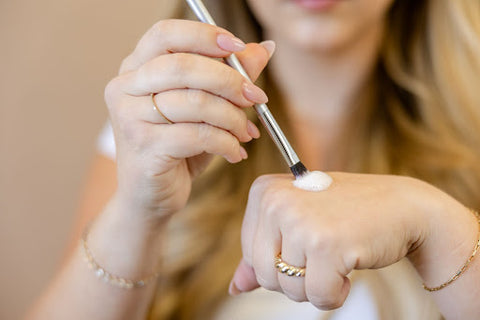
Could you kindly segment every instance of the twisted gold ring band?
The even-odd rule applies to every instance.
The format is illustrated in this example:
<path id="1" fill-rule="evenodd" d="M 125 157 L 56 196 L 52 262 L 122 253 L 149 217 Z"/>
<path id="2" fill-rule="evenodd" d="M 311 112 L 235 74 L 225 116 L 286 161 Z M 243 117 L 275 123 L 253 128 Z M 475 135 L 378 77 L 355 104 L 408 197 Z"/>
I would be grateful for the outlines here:
<path id="1" fill-rule="evenodd" d="M 306 273 L 306 268 L 293 266 L 289 264 L 282 260 L 281 253 L 279 253 L 275 258 L 275 266 L 279 272 L 286 274 L 288 276 L 300 277 L 304 277 Z"/>

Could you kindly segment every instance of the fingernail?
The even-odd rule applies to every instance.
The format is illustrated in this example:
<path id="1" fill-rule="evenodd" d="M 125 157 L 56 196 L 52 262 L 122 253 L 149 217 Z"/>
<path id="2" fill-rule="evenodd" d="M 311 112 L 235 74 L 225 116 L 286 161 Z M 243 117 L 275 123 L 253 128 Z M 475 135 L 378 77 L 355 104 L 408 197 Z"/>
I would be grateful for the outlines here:
<path id="1" fill-rule="evenodd" d="M 272 40 L 267 40 L 260 43 L 267 51 L 269 55 L 269 58 L 271 58 L 274 53 L 276 49 L 276 43 Z"/>
<path id="2" fill-rule="evenodd" d="M 247 120 L 247 131 L 249 135 L 253 138 L 258 139 L 260 136 L 260 132 L 256 125 L 251 121 L 249 120 Z"/>
<path id="3" fill-rule="evenodd" d="M 230 35 L 221 33 L 217 37 L 217 43 L 221 49 L 232 52 L 237 52 L 245 50 L 246 46 L 246 44 L 240 39 Z"/>
<path id="4" fill-rule="evenodd" d="M 246 99 L 247 99 L 252 102 L 257 103 L 264 103 L 268 102 L 268 98 L 265 92 L 261 89 L 252 83 L 248 81 L 245 81 L 243 85 L 243 93 Z"/>
<path id="5" fill-rule="evenodd" d="M 244 158 L 244 160 L 248 159 L 248 154 L 246 150 L 241 146 L 240 147 L 240 154 L 243 160 Z"/>
<path id="6" fill-rule="evenodd" d="M 230 282 L 229 289 L 229 294 L 232 296 L 237 296 L 242 293 L 241 292 L 239 289 L 238 289 L 233 280 Z"/>

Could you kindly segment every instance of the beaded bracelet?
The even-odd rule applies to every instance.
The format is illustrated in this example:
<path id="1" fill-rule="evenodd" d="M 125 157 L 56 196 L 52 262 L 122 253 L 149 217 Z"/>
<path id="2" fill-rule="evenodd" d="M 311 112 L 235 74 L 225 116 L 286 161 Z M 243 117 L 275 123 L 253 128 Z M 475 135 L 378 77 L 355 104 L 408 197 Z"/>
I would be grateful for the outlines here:
<path id="1" fill-rule="evenodd" d="M 456 280 L 466 271 L 470 264 L 473 260 L 477 252 L 480 247 L 480 216 L 478 212 L 472 209 L 469 210 L 477 217 L 477 219 L 479 224 L 478 239 L 476 244 L 472 253 L 468 259 L 460 269 L 447 281 L 440 285 L 436 287 L 428 287 L 424 284 L 423 283 L 423 288 L 428 291 L 432 292 L 440 290 L 444 288 Z"/>
<path id="2" fill-rule="evenodd" d="M 97 263 L 93 256 L 93 255 L 88 246 L 87 239 L 89 232 L 89 226 L 85 230 L 81 239 L 82 248 L 85 255 L 85 258 L 89 268 L 93 270 L 96 276 L 101 279 L 105 282 L 120 288 L 125 289 L 141 288 L 152 282 L 156 280 L 160 274 L 160 272 L 157 272 L 151 275 L 146 278 L 138 280 L 133 280 L 127 279 L 114 275 L 107 271 L 101 266 Z"/>

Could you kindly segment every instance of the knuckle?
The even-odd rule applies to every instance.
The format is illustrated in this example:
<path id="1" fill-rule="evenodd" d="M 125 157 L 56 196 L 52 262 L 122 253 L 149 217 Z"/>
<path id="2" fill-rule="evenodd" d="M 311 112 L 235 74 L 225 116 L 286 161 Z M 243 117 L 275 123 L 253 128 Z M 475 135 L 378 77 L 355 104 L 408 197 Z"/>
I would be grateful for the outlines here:
<path id="1" fill-rule="evenodd" d="M 247 126 L 247 117 L 245 113 L 237 108 L 235 111 L 234 115 L 231 118 L 232 123 L 233 127 L 239 130 L 241 130 Z"/>
<path id="2" fill-rule="evenodd" d="M 264 194 L 264 200 L 267 205 L 271 207 L 280 207 L 287 211 L 289 211 L 285 209 L 288 209 L 288 204 L 285 203 L 286 199 L 288 199 L 289 194 L 288 196 L 283 188 L 276 188 L 273 184 L 269 184 Z"/>
<path id="3" fill-rule="evenodd" d="M 295 223 L 295 226 L 298 227 L 298 223 L 294 221 L 300 221 L 296 217 L 297 212 L 290 209 L 290 206 L 284 195 L 284 191 L 280 189 L 281 190 L 267 190 L 263 197 L 262 206 L 266 220 L 272 222 L 282 221 L 280 223 L 284 226 L 288 226 L 293 232 L 289 233 L 292 235 L 299 234 L 298 230 L 289 227 L 294 226 L 288 223 Z"/>
<path id="4" fill-rule="evenodd" d="M 176 20 L 172 19 L 164 19 L 166 20 L 161 20 L 154 24 L 152 28 L 150 29 L 149 34 L 154 37 L 156 38 L 160 38 L 161 39 L 172 32 L 172 30 L 175 26 L 176 22 Z"/>
<path id="5" fill-rule="evenodd" d="M 233 136 L 229 135 L 230 146 L 230 150 L 233 152 L 239 153 L 240 151 L 240 145 L 239 141 L 235 138 Z"/>
<path id="6" fill-rule="evenodd" d="M 268 185 L 268 181 L 269 179 L 267 175 L 262 175 L 255 179 L 251 187 L 251 189 L 253 189 L 257 191 L 263 191 L 266 187 Z"/>
<path id="7" fill-rule="evenodd" d="M 193 90 L 187 90 L 187 95 L 186 99 L 188 104 L 191 105 L 199 106 L 200 107 L 205 106 L 209 104 L 209 98 L 207 94 L 203 91 L 201 90 L 197 90 L 191 89 Z"/>
<path id="8" fill-rule="evenodd" d="M 202 145 L 204 150 L 218 154 L 223 156 L 228 155 L 234 155 L 239 153 L 239 141 L 230 134 L 218 129 L 217 128 L 205 123 L 202 123 L 197 125 L 197 135 L 198 139 Z"/>
<path id="9" fill-rule="evenodd" d="M 279 211 L 275 205 L 271 205 L 272 202 L 271 202 L 267 200 L 265 201 L 264 199 L 263 205 L 262 203 L 264 210 L 263 209 L 264 215 L 267 221 L 278 221 L 279 219 L 279 217 L 282 212 L 280 209 Z"/>
<path id="10" fill-rule="evenodd" d="M 168 66 L 169 66 L 171 74 L 180 75 L 182 75 L 189 72 L 191 65 L 190 61 L 191 63 L 190 55 L 185 53 L 176 53 L 170 55 Z"/>
<path id="11" fill-rule="evenodd" d="M 273 177 L 270 175 L 263 175 L 256 178 L 251 187 L 252 191 L 253 189 L 255 193 L 258 193 L 262 194 L 266 193 L 269 188 L 270 190 L 270 187 L 273 181 Z"/>
<path id="12" fill-rule="evenodd" d="M 281 212 L 287 211 L 288 204 L 285 204 L 285 199 L 287 199 L 285 193 L 285 189 L 276 187 L 275 180 L 274 176 L 268 175 L 264 175 L 256 179 L 252 185 L 250 192 L 250 194 L 260 199 L 261 203 L 262 210 L 265 214 L 267 219 L 276 219 Z M 282 208 L 282 210 L 278 210 L 278 208 Z"/>
<path id="13" fill-rule="evenodd" d="M 241 85 L 243 80 L 243 76 L 241 76 L 238 72 L 231 68 L 226 68 L 228 69 L 223 69 L 224 71 L 222 75 L 221 74 L 222 84 L 222 89 L 226 91 L 231 91 L 233 87 L 235 91 L 235 94 L 242 95 L 242 87 Z"/>
<path id="14" fill-rule="evenodd" d="M 261 199 L 263 202 L 263 197 L 265 193 L 268 183 L 268 178 L 265 176 L 261 176 L 257 178 L 256 178 L 254 182 L 252 184 L 249 191 L 249 199 L 255 198 L 256 199 Z"/>
<path id="15" fill-rule="evenodd" d="M 196 127 L 198 128 L 197 135 L 200 140 L 206 142 L 204 143 L 208 143 L 211 139 L 212 135 L 212 129 L 209 125 L 205 124 L 200 124 Z"/>
<path id="16" fill-rule="evenodd" d="M 309 241 L 308 242 L 313 252 L 317 252 L 328 251 L 331 247 L 335 245 L 335 238 L 336 238 L 334 230 L 326 226 L 322 226 L 321 229 L 316 232 L 310 233 Z"/>
<path id="17" fill-rule="evenodd" d="M 299 210 L 291 210 L 290 211 L 288 207 L 281 210 L 285 213 L 283 217 L 283 224 L 290 235 L 292 235 L 292 240 L 300 242 L 304 243 L 305 235 L 309 233 L 309 222 L 304 216 L 303 212 Z"/>
<path id="18" fill-rule="evenodd" d="M 129 71 L 133 68 L 135 64 L 133 60 L 134 60 L 132 55 L 130 55 L 128 56 L 122 60 L 119 71 L 119 74 L 122 74 Z"/>

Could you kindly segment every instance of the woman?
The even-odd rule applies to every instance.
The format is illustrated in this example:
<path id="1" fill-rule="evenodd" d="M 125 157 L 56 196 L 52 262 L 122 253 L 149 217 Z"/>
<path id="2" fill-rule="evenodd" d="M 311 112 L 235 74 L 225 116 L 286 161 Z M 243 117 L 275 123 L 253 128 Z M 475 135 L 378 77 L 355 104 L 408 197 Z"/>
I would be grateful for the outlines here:
<path id="1" fill-rule="evenodd" d="M 242 313 L 278 300 L 266 312 L 271 318 L 280 319 L 275 313 L 280 307 L 284 316 L 291 312 L 301 318 L 368 319 L 439 319 L 479 319 L 480 262 L 471 254 L 478 237 L 478 220 L 466 207 L 480 208 L 479 134 L 480 114 L 477 76 L 480 71 L 480 2 L 465 0 L 456 1 L 370 0 L 346 1 L 321 0 L 249 1 L 210 1 L 206 3 L 224 29 L 184 20 L 163 20 L 146 33 L 133 53 L 124 60 L 118 77 L 107 85 L 106 99 L 115 136 L 117 164 L 101 157 L 94 168 L 90 190 L 102 190 L 86 197 L 82 222 L 100 212 L 84 236 L 83 246 L 73 248 L 70 258 L 30 314 L 30 319 L 169 319 L 232 319 Z M 256 80 L 270 58 L 269 71 L 261 79 L 270 99 L 269 103 L 308 168 L 332 171 L 333 185 L 326 191 L 315 193 L 294 189 L 291 175 L 267 175 L 251 183 L 261 174 L 286 171 L 269 139 L 260 135 L 248 107 L 269 100 L 264 92 L 217 59 L 237 53 L 251 77 Z M 278 253 L 287 264 L 306 268 L 305 277 L 289 277 L 275 269 L 275 258 Z M 308 301 L 312 304 L 288 303 L 261 291 L 243 295 L 259 286 L 279 292 L 295 301 Z M 446 282 L 463 265 L 468 267 L 449 285 L 431 294 L 421 291 L 421 280 L 429 289 Z M 82 259 L 86 258 L 106 283 L 97 280 Z M 249 41 L 274 40 L 246 45 L 236 36 Z M 225 299 L 227 289 L 238 298 Z M 111 196 L 103 211 L 98 207 Z M 211 155 L 220 155 L 234 165 Z M 376 271 L 355 270 L 387 268 Z M 415 269 L 422 279 L 414 278 Z M 312 307 L 333 312 L 323 313 Z"/>

